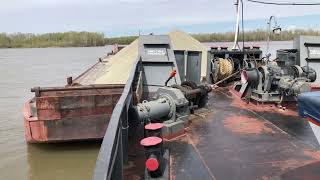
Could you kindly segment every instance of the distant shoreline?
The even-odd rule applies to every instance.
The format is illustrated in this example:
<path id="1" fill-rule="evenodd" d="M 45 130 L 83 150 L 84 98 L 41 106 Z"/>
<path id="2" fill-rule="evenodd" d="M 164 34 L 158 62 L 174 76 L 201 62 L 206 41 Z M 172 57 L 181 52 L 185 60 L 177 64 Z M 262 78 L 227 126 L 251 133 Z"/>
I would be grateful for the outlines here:
<path id="1" fill-rule="evenodd" d="M 0 51 L 2 49 L 38 49 L 55 48 L 90 48 L 101 47 L 101 48 L 114 45 L 115 44 L 104 44 L 106 45 L 98 46 L 68 46 L 60 47 L 56 46 L 40 47 L 0 47 Z M 200 42 L 204 44 L 217 43 L 233 43 L 233 41 L 217 41 L 215 42 Z M 266 41 L 265 40 L 262 40 L 258 41 L 245 41 L 245 43 L 266 43 Z M 270 42 L 281 42 L 294 41 L 292 40 L 279 40 L 275 41 L 273 40 Z M 120 44 L 126 46 L 130 44 Z M 241 44 L 240 40 L 239 43 Z"/>
<path id="2" fill-rule="evenodd" d="M 49 47 L 11 47 L 5 48 L 7 47 L 1 47 L 0 49 L 38 49 L 55 48 L 90 48 L 101 47 L 101 48 L 114 45 L 115 44 L 104 44 L 106 45 L 98 46 L 76 46 L 60 47 L 55 46 Z M 217 43 L 233 43 L 233 41 L 217 41 L 215 42 L 200 42 L 204 44 Z M 266 43 L 265 39 L 260 41 L 245 41 L 245 43 Z M 277 41 L 270 41 L 273 42 L 283 42 L 294 41 L 292 40 L 281 40 Z M 130 44 L 120 44 L 126 46 Z M 241 42 L 239 40 L 239 42 L 241 46 Z"/>
<path id="3" fill-rule="evenodd" d="M 115 44 L 129 44 L 139 36 L 108 37 L 106 37 L 104 33 L 90 32 L 63 32 L 61 33 L 49 33 L 43 34 L 21 33 L 8 34 L 6 33 L 0 33 L 0 48 L 45 48 L 78 47 L 98 47 Z M 224 32 L 222 33 L 205 33 L 191 34 L 194 38 L 201 42 L 205 43 L 216 42 L 233 42 L 234 38 L 234 32 Z M 311 29 L 307 30 L 282 31 L 280 35 L 271 34 L 271 41 L 292 41 L 296 37 L 300 35 L 305 35 L 320 36 L 320 31 L 312 30 Z M 264 30 L 258 29 L 253 31 L 248 31 L 244 33 L 244 38 L 247 43 L 247 41 L 254 42 L 265 41 L 268 33 Z M 239 37 L 239 41 L 242 41 L 242 33 Z"/>

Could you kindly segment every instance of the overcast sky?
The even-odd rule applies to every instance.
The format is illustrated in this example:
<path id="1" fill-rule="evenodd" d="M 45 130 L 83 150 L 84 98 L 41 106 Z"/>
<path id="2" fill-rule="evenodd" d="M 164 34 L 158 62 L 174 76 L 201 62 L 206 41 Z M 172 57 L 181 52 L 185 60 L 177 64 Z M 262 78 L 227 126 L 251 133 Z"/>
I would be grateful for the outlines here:
<path id="1" fill-rule="evenodd" d="M 133 0 L 1 0 L 0 7 L 0 32 L 29 32 L 36 33 L 74 31 L 94 31 L 103 32 L 108 36 L 113 36 L 137 34 L 139 29 L 146 33 L 154 31 L 160 33 L 178 28 L 191 32 L 212 32 L 233 31 L 235 18 L 235 8 L 234 4 L 235 0 Z M 292 7 L 263 5 L 251 3 L 244 0 L 246 29 L 252 29 L 265 27 L 266 19 L 271 15 L 277 16 L 282 25 L 289 28 L 301 27 L 312 28 L 320 28 L 320 6 L 298 6 Z M 319 2 L 320 0 L 295 0 L 295 2 Z M 275 2 L 283 2 L 286 0 L 267 0 Z"/>

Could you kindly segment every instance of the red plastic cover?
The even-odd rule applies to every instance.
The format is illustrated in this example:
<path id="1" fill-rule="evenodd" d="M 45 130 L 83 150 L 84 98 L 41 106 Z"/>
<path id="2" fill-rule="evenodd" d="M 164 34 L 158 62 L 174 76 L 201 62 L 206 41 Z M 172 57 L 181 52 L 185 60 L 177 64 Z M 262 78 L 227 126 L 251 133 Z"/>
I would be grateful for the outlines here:
<path id="1" fill-rule="evenodd" d="M 140 144 L 143 146 L 154 146 L 160 144 L 162 141 L 162 139 L 158 137 L 149 137 L 142 139 L 140 142 Z"/>
<path id="2" fill-rule="evenodd" d="M 156 130 L 161 129 L 164 125 L 161 123 L 149 123 L 151 124 L 147 124 L 145 127 L 146 130 Z"/>
<path id="3" fill-rule="evenodd" d="M 159 163 L 157 159 L 155 158 L 149 158 L 146 162 L 145 164 L 148 170 L 150 171 L 154 171 L 158 169 L 159 165 Z"/>

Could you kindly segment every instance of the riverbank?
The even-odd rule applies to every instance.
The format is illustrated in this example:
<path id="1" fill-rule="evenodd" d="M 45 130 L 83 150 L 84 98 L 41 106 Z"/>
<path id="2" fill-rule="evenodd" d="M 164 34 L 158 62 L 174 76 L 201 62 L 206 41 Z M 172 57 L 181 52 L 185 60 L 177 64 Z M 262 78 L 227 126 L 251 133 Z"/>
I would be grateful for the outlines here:
<path id="1" fill-rule="evenodd" d="M 64 32 L 60 33 L 47 33 L 43 34 L 23 33 L 13 33 L 15 34 L 0 33 L 0 48 L 36 48 L 59 47 L 96 47 L 114 44 L 129 44 L 138 37 L 136 36 L 108 37 L 104 33 L 92 32 Z M 201 42 L 232 42 L 234 39 L 234 32 L 223 32 L 221 33 L 204 33 L 192 34 L 193 37 Z M 280 35 L 272 35 L 271 38 L 272 41 L 291 41 L 296 37 L 300 35 L 307 35 L 320 36 L 320 31 L 313 30 L 300 30 L 282 31 Z M 257 42 L 266 40 L 266 34 L 267 34 L 265 30 L 258 29 L 253 31 L 248 31 L 244 33 L 244 37 L 245 41 L 255 41 Z M 242 35 L 239 36 L 239 41 L 242 41 Z"/>

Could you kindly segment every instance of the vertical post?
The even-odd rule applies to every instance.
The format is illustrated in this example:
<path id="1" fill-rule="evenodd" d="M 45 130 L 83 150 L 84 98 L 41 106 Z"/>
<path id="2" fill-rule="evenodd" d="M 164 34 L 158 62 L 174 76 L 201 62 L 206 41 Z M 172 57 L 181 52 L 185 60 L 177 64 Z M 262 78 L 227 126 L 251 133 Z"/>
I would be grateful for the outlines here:
<path id="1" fill-rule="evenodd" d="M 67 85 L 72 85 L 73 81 L 73 78 L 72 77 L 68 77 L 67 80 Z"/>
<path id="2" fill-rule="evenodd" d="M 202 51 L 199 51 L 199 61 L 198 59 L 199 69 L 198 67 L 199 72 L 196 74 L 198 74 L 198 78 L 197 82 L 200 83 L 202 78 L 201 79 L 202 65 Z"/>
<path id="3" fill-rule="evenodd" d="M 269 58 L 271 54 L 269 52 L 269 44 L 271 37 L 271 25 L 273 19 L 274 21 L 274 27 L 272 31 L 274 33 L 278 33 L 279 30 L 279 34 L 281 32 L 281 28 L 278 26 L 277 21 L 275 16 L 270 16 L 269 20 L 267 24 L 268 24 L 267 35 L 268 35 L 267 38 L 267 55 L 266 53 L 267 58 Z"/>
<path id="4" fill-rule="evenodd" d="M 237 0 L 235 5 L 237 6 L 237 13 L 236 26 L 235 35 L 233 48 L 231 49 L 235 49 L 234 50 L 239 48 L 238 45 L 238 39 L 239 31 L 240 15 L 240 7 L 239 0 Z"/>
<path id="5" fill-rule="evenodd" d="M 271 24 L 272 18 L 275 16 L 270 16 L 269 21 L 267 23 L 268 27 L 267 32 L 267 49 L 266 53 L 268 56 L 269 52 L 269 45 L 271 33 Z"/>
<path id="6" fill-rule="evenodd" d="M 187 72 L 188 74 L 187 70 L 188 72 L 187 66 L 188 61 L 187 63 L 187 61 L 188 57 L 187 59 L 188 55 L 188 51 L 184 51 L 184 77 L 180 80 L 186 81 L 187 79 Z"/>

